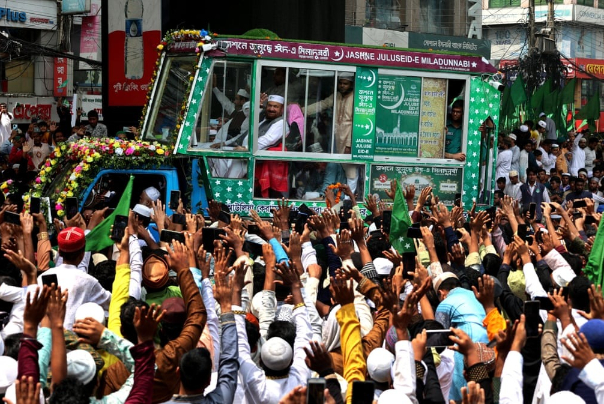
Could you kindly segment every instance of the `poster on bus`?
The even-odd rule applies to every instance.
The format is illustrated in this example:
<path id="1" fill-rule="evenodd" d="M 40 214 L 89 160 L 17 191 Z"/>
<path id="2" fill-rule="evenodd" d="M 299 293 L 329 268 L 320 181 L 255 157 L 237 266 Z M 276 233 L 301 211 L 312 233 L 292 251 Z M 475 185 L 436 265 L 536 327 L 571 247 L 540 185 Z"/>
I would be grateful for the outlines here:
<path id="1" fill-rule="evenodd" d="M 462 181 L 463 173 L 462 168 L 456 167 L 437 167 L 402 165 L 372 165 L 370 172 L 370 180 L 369 193 L 376 194 L 382 199 L 387 200 L 389 199 L 385 191 L 390 189 L 391 181 L 396 179 L 403 188 L 409 185 L 415 185 L 416 199 L 424 188 L 430 186 L 434 194 L 446 205 L 451 206 L 462 191 Z"/>
<path id="2" fill-rule="evenodd" d="M 444 158 L 444 144 L 446 129 L 446 117 L 447 107 L 446 103 L 447 79 L 429 78 L 424 78 L 422 89 L 421 116 L 419 136 L 419 157 L 428 158 Z"/>
<path id="3" fill-rule="evenodd" d="M 375 124 L 377 85 L 377 69 L 358 66 L 355 79 L 355 94 L 351 149 L 353 159 L 368 160 L 372 160 L 374 156 Z"/>
<path id="4" fill-rule="evenodd" d="M 419 130 L 422 81 L 421 77 L 416 77 L 385 75 L 380 75 L 378 82 L 378 99 L 376 115 L 376 138 L 375 155 L 383 155 L 405 157 L 417 157 L 418 151 L 418 134 Z"/>

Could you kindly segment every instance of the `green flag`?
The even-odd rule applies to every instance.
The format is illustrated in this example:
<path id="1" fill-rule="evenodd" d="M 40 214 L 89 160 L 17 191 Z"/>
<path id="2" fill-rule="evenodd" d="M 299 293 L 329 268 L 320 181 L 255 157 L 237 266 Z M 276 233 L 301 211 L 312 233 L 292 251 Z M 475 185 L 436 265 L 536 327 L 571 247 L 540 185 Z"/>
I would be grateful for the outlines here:
<path id="1" fill-rule="evenodd" d="M 561 93 L 560 102 L 563 104 L 570 104 L 574 102 L 574 95 L 575 91 L 576 79 L 572 78 L 574 79 L 572 79 L 566 83 Z"/>
<path id="2" fill-rule="evenodd" d="M 110 229 L 114 222 L 114 219 L 116 215 L 128 216 L 132 191 L 134 176 L 131 175 L 128 183 L 115 210 L 89 233 L 86 237 L 86 251 L 98 251 L 106 248 L 112 245 L 114 242 L 110 237 Z"/>
<path id="3" fill-rule="evenodd" d="M 595 95 L 591 97 L 588 101 L 575 116 L 575 119 L 588 119 L 595 120 L 599 119 L 600 115 L 600 101 L 599 94 L 595 94 Z"/>
<path id="4" fill-rule="evenodd" d="M 393 207 L 391 223 L 390 238 L 391 243 L 395 250 L 402 254 L 405 253 L 415 253 L 415 247 L 413 239 L 407 237 L 407 229 L 411 226 L 411 222 L 406 201 L 403 195 L 400 184 L 397 184 Z"/>
<path id="5" fill-rule="evenodd" d="M 600 225 L 598 229 L 586 267 L 583 271 L 590 281 L 597 285 L 604 285 L 604 267 L 603 263 L 604 257 L 604 226 Z"/>
<path id="6" fill-rule="evenodd" d="M 555 117 L 559 103 L 558 104 L 559 98 L 559 89 L 552 92 L 544 95 L 543 104 L 543 111 L 548 115 L 553 115 L 555 119 Z"/>
<path id="7" fill-rule="evenodd" d="M 512 85 L 511 90 L 511 97 L 514 107 L 527 101 L 526 91 L 524 83 L 522 78 L 520 74 L 519 74 L 516 79 Z"/>

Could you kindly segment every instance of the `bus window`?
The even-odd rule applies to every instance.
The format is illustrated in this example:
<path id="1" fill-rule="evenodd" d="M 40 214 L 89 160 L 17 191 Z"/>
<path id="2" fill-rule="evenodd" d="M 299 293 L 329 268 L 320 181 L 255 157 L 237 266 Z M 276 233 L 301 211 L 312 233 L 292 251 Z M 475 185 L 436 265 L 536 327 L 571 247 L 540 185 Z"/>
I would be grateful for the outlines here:
<path id="1" fill-rule="evenodd" d="M 215 178 L 229 178 L 234 179 L 243 178 L 247 178 L 247 172 L 249 160 L 244 158 L 208 158 L 208 163 L 210 170 L 211 176 Z"/>
<path id="2" fill-rule="evenodd" d="M 255 165 L 254 198 L 275 198 L 286 197 L 291 199 L 323 201 L 326 189 L 330 185 L 339 183 L 347 185 L 347 172 L 351 167 L 356 168 L 358 180 L 355 195 L 364 195 L 365 174 L 366 170 L 364 165 L 343 164 L 332 161 L 300 161 L 256 160 Z M 334 195 L 339 191 L 334 190 Z"/>
<path id="3" fill-rule="evenodd" d="M 259 113 L 257 139 L 258 150 L 263 150 L 311 153 L 350 154 L 354 93 L 354 73 L 329 69 L 312 69 L 277 66 L 263 66 L 261 73 L 261 105 L 265 108 Z M 283 106 L 275 112 L 275 104 Z"/>
<path id="4" fill-rule="evenodd" d="M 145 134 L 145 139 L 150 140 L 171 141 L 170 137 L 175 130 L 177 118 L 185 101 L 186 91 L 189 85 L 190 79 L 195 73 L 195 68 L 198 58 L 195 54 L 194 56 L 172 56 L 168 57 L 160 78 L 157 83 L 158 93 L 155 99 L 159 100 L 159 106 L 152 108 L 151 126 L 149 124 L 150 132 Z"/>
<path id="5" fill-rule="evenodd" d="M 212 96 L 203 97 L 202 112 L 195 128 L 196 136 L 192 136 L 189 147 L 197 149 L 220 150 L 236 150 L 246 145 L 249 122 L 250 79 L 251 69 L 250 63 L 215 60 L 212 73 L 210 77 L 208 91 L 211 87 Z"/>

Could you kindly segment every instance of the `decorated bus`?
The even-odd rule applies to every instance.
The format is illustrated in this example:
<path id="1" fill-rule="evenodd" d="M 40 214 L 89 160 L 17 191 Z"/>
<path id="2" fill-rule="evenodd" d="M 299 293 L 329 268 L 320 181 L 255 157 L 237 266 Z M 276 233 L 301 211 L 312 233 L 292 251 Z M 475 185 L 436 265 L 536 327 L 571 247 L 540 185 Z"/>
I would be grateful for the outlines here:
<path id="1" fill-rule="evenodd" d="M 476 201 L 479 207 L 491 205 L 493 189 L 500 93 L 492 80 L 496 70 L 483 58 L 471 55 L 283 40 L 262 31 L 240 37 L 211 34 L 203 30 L 181 30 L 169 33 L 158 46 L 159 57 L 140 123 L 140 140 L 121 145 L 113 141 L 101 142 L 105 152 L 90 144 L 71 146 L 67 150 L 73 162 L 66 165 L 53 163 L 45 170 L 59 172 L 60 179 L 42 178 L 38 194 L 47 194 L 42 187 L 66 197 L 64 183 L 71 184 L 67 192 L 80 194 L 81 204 L 110 177 L 118 185 L 133 168 L 162 191 L 164 202 L 170 190 L 181 189 L 193 211 L 203 210 L 211 198 L 226 203 L 232 212 L 246 215 L 251 208 L 268 217 L 278 198 L 285 197 L 298 206 L 303 203 L 319 211 L 325 207 L 325 191 L 330 184 L 346 184 L 362 203 L 364 195 L 373 194 L 385 200 L 392 180 L 421 189 L 430 186 L 441 201 L 450 206 L 459 198 L 466 207 Z M 86 162 L 73 161 L 85 154 Z M 78 186 L 79 177 L 88 179 Z"/>

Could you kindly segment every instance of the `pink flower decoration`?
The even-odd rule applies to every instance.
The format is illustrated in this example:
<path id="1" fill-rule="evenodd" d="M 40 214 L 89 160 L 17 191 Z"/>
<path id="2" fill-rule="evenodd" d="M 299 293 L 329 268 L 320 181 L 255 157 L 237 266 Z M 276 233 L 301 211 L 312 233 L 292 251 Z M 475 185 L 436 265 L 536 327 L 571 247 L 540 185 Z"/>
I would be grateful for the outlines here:
<path id="1" fill-rule="evenodd" d="M 10 185 L 13 183 L 13 180 L 9 179 L 8 181 L 7 179 L 7 184 Z"/>
<path id="2" fill-rule="evenodd" d="M 63 206 L 59 203 L 57 203 L 55 207 L 55 208 L 57 211 L 62 210 L 63 210 Z"/>
<path id="3" fill-rule="evenodd" d="M 39 184 L 41 183 L 41 178 L 39 177 L 37 177 L 35 181 L 38 185 Z"/>
<path id="4" fill-rule="evenodd" d="M 80 165 L 78 165 L 75 169 L 74 171 L 78 173 L 82 171 L 82 166 Z"/>
<path id="5" fill-rule="evenodd" d="M 135 149 L 132 147 L 128 147 L 130 148 L 126 149 L 125 153 L 126 155 L 130 155 L 133 154 Z"/>

